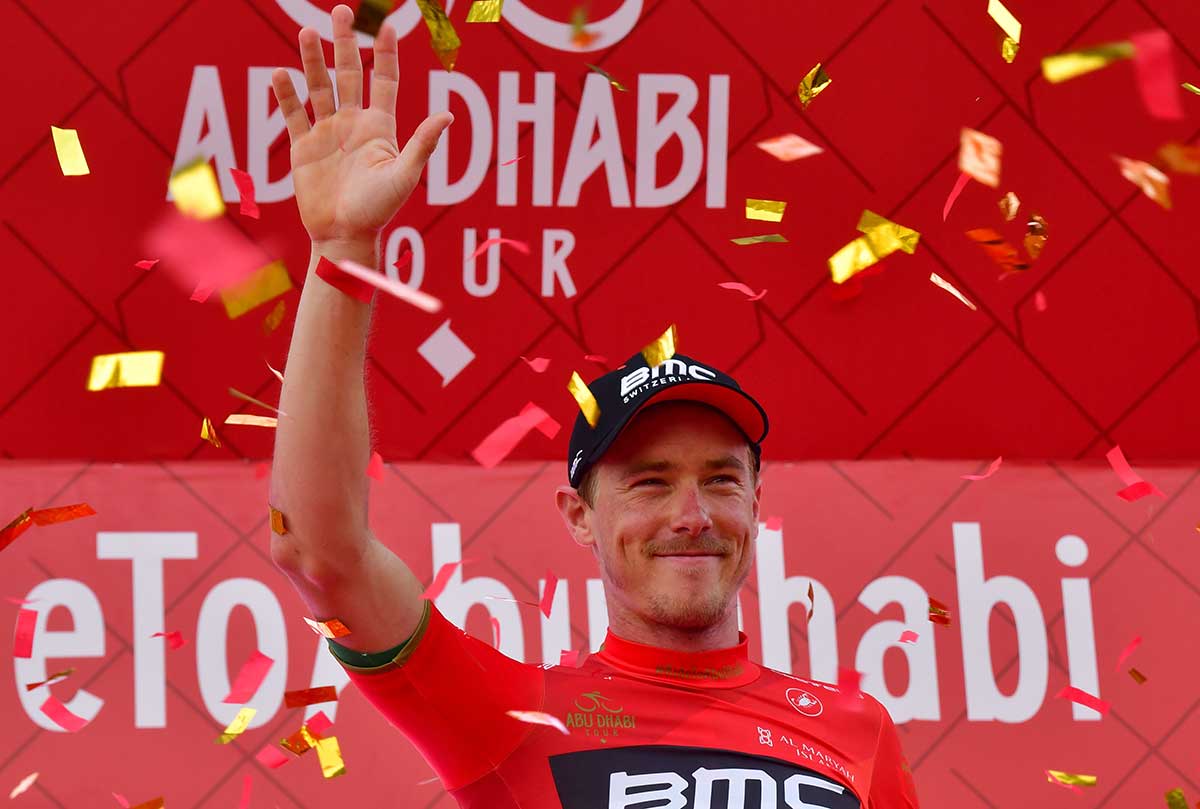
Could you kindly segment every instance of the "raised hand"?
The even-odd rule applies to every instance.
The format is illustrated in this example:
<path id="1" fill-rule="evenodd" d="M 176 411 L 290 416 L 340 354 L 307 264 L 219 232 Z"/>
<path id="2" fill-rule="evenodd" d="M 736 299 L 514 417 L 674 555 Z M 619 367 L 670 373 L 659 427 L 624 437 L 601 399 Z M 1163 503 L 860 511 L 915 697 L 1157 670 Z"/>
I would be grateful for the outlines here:
<path id="1" fill-rule="evenodd" d="M 287 72 L 280 68 L 272 74 L 272 85 L 285 119 L 291 143 L 291 164 L 296 200 L 303 223 L 315 245 L 373 241 L 410 195 L 442 131 L 454 118 L 446 111 L 424 119 L 401 151 L 397 144 L 395 109 L 399 76 L 396 32 L 385 23 L 375 40 L 374 72 L 368 108 L 362 106 L 363 68 L 352 27 L 353 11 L 343 4 L 332 11 L 336 76 L 339 104 L 335 110 L 334 96 L 317 31 L 304 27 L 298 37 L 304 72 L 315 119 L 311 123 Z"/>

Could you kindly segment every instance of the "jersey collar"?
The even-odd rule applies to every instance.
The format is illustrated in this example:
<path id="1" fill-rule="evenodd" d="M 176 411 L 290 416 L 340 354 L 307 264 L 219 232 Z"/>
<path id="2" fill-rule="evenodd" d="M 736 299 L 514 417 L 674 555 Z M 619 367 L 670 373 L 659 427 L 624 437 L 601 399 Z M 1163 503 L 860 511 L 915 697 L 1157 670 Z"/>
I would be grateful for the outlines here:
<path id="1" fill-rule="evenodd" d="M 609 665 L 642 678 L 699 688 L 736 688 L 747 684 L 759 677 L 760 667 L 748 659 L 748 637 L 739 631 L 739 643 L 733 647 L 700 652 L 677 651 L 641 644 L 618 637 L 610 631 L 596 656 Z"/>

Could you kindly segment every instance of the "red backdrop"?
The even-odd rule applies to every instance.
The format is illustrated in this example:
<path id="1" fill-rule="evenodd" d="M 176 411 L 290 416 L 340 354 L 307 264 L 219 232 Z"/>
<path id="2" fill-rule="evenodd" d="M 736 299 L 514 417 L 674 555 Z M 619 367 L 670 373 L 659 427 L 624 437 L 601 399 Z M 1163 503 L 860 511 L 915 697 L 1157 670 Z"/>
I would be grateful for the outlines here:
<path id="1" fill-rule="evenodd" d="M 1200 10 L 1183 0 L 1007 4 L 1025 24 L 1021 52 L 1011 66 L 999 57 L 1000 30 L 980 6 L 955 0 L 733 4 L 648 0 L 629 35 L 595 52 L 575 53 L 560 39 L 552 47 L 513 24 L 466 25 L 463 0 L 450 10 L 463 40 L 457 71 L 480 86 L 491 129 L 497 126 L 499 73 L 516 71 L 521 101 L 532 101 L 535 72 L 550 72 L 554 88 L 553 149 L 537 147 L 528 123 L 511 154 L 499 155 L 494 137 L 480 188 L 455 205 L 430 204 L 423 186 L 392 225 L 419 229 L 426 247 L 424 288 L 447 301 L 446 313 L 432 317 L 390 301 L 380 304 L 370 363 L 380 449 L 387 459 L 458 460 L 500 421 L 534 399 L 564 423 L 575 411 L 564 384 L 575 367 L 588 379 L 602 369 L 581 357 L 592 352 L 619 362 L 677 321 L 683 349 L 730 368 L 762 397 L 776 420 L 767 452 L 775 457 L 1095 457 L 1119 441 L 1135 459 L 1188 459 L 1200 452 L 1196 409 L 1177 406 L 1198 388 L 1197 277 L 1186 226 L 1200 211 L 1197 179 L 1174 174 L 1175 211 L 1162 211 L 1120 176 L 1111 154 L 1150 159 L 1161 144 L 1194 137 L 1200 98 L 1184 95 L 1185 120 L 1160 122 L 1144 112 L 1129 62 L 1057 86 L 1040 78 L 1040 57 L 1162 26 L 1172 33 L 1180 79 L 1200 77 Z M 287 293 L 288 320 L 269 337 L 259 328 L 268 306 L 231 322 L 217 301 L 195 304 L 161 270 L 136 270 L 146 229 L 164 207 L 168 171 L 198 150 L 179 145 L 186 110 L 207 111 L 208 151 L 228 137 L 231 163 L 252 171 L 268 157 L 271 183 L 288 174 L 287 137 L 247 132 L 274 104 L 264 82 L 271 66 L 298 64 L 295 21 L 274 0 L 165 0 L 148 4 L 6 2 L 0 8 L 0 41 L 14 64 L 17 99 L 0 138 L 0 252 L 5 257 L 0 338 L 9 349 L 0 381 L 0 452 L 8 456 L 113 459 L 267 456 L 270 434 L 246 428 L 226 430 L 221 451 L 200 442 L 198 422 L 242 408 L 229 386 L 273 401 L 278 385 L 263 362 L 283 363 L 298 292 Z M 597 63 L 631 89 L 612 98 L 630 189 L 638 169 L 638 87 L 657 73 L 688 77 L 699 90 L 692 118 L 708 151 L 710 76 L 729 76 L 728 149 L 725 202 L 706 208 L 706 174 L 684 198 L 665 207 L 613 207 L 603 170 L 585 182 L 577 205 L 558 204 L 588 62 Z M 916 255 L 894 255 L 853 302 L 833 301 L 824 260 L 850 239 L 865 207 L 922 232 Z M 1004 224 L 996 202 L 1009 189 L 1049 221 L 1050 243 L 1030 271 L 1005 281 L 963 230 L 993 226 L 1019 244 L 1023 219 Z M 292 198 L 263 203 L 261 221 L 228 214 L 239 231 L 301 282 L 308 250 Z M 83 392 L 90 356 L 134 348 L 166 351 L 165 383 L 155 390 Z M 1003 183 L 997 191 L 972 182 L 943 225 L 941 207 L 955 180 L 959 129 L 984 130 L 1004 143 Z M 530 242 L 529 257 L 505 248 L 497 291 L 484 298 L 463 289 L 461 255 L 465 227 Z M 400 129 L 407 133 L 426 111 L 429 75 L 440 71 L 424 27 L 415 27 L 401 39 Z M 477 357 L 448 386 L 415 351 L 446 317 Z M 571 230 L 576 246 L 566 261 L 577 294 L 541 297 L 542 232 Z M 77 128 L 93 172 L 87 177 L 62 177 L 49 139 L 49 124 Z M 823 155 L 781 164 L 753 144 L 792 131 L 825 148 Z M 466 106 L 454 96 L 449 177 L 464 172 L 473 134 Z M 794 86 L 819 59 L 834 83 L 802 112 Z M 746 196 L 789 201 L 783 223 L 747 222 L 742 216 Z M 517 206 L 497 205 L 498 163 L 517 156 Z M 533 205 L 535 162 L 551 158 L 552 206 Z M 566 440 L 527 439 L 516 457 L 562 458 Z M 659 156 L 659 183 L 674 177 L 684 150 L 671 138 Z M 974 313 L 927 281 L 933 271 L 952 281 L 980 307 Z M 769 293 L 756 304 L 715 285 L 733 279 Z M 729 238 L 775 231 L 790 242 L 738 247 Z M 543 0 L 523 6 L 565 21 L 568 6 Z M 546 374 L 532 375 L 519 356 L 551 358 Z M 626 6 L 607 0 L 590 4 L 594 20 Z"/>

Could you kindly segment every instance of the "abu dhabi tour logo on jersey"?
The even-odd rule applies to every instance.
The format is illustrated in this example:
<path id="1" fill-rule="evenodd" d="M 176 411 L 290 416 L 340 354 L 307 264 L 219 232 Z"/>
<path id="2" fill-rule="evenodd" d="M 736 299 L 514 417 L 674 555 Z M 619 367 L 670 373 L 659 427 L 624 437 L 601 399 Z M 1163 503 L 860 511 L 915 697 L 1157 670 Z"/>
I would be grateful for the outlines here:
<path id="1" fill-rule="evenodd" d="M 820 716 L 823 711 L 823 705 L 818 697 L 808 691 L 797 688 L 789 688 L 785 694 L 787 700 L 800 714 L 812 718 Z"/>
<path id="2" fill-rule="evenodd" d="M 621 377 L 620 392 L 623 403 L 627 403 L 632 399 L 653 388 L 672 385 L 690 380 L 711 381 L 716 379 L 716 372 L 705 366 L 695 363 L 689 364 L 677 359 L 673 358 L 664 361 L 653 368 L 641 367 Z"/>
<path id="3" fill-rule="evenodd" d="M 608 736 L 618 736 L 621 729 L 631 730 L 636 728 L 636 716 L 631 713 L 626 713 L 623 707 L 606 697 L 598 691 L 582 693 L 574 702 L 575 712 L 567 713 L 565 725 L 569 728 L 582 728 L 585 736 L 600 736 L 603 743 Z"/>

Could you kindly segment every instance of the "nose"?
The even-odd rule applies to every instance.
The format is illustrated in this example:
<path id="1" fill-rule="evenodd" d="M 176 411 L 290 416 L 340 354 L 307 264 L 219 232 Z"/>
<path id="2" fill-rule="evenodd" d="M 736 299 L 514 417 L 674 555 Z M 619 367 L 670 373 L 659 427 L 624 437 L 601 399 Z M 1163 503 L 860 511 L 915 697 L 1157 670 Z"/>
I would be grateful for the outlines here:
<path id="1" fill-rule="evenodd" d="M 711 529 L 713 524 L 709 511 L 696 484 L 681 486 L 679 492 L 673 502 L 672 531 L 678 534 L 686 534 L 696 538 Z"/>

